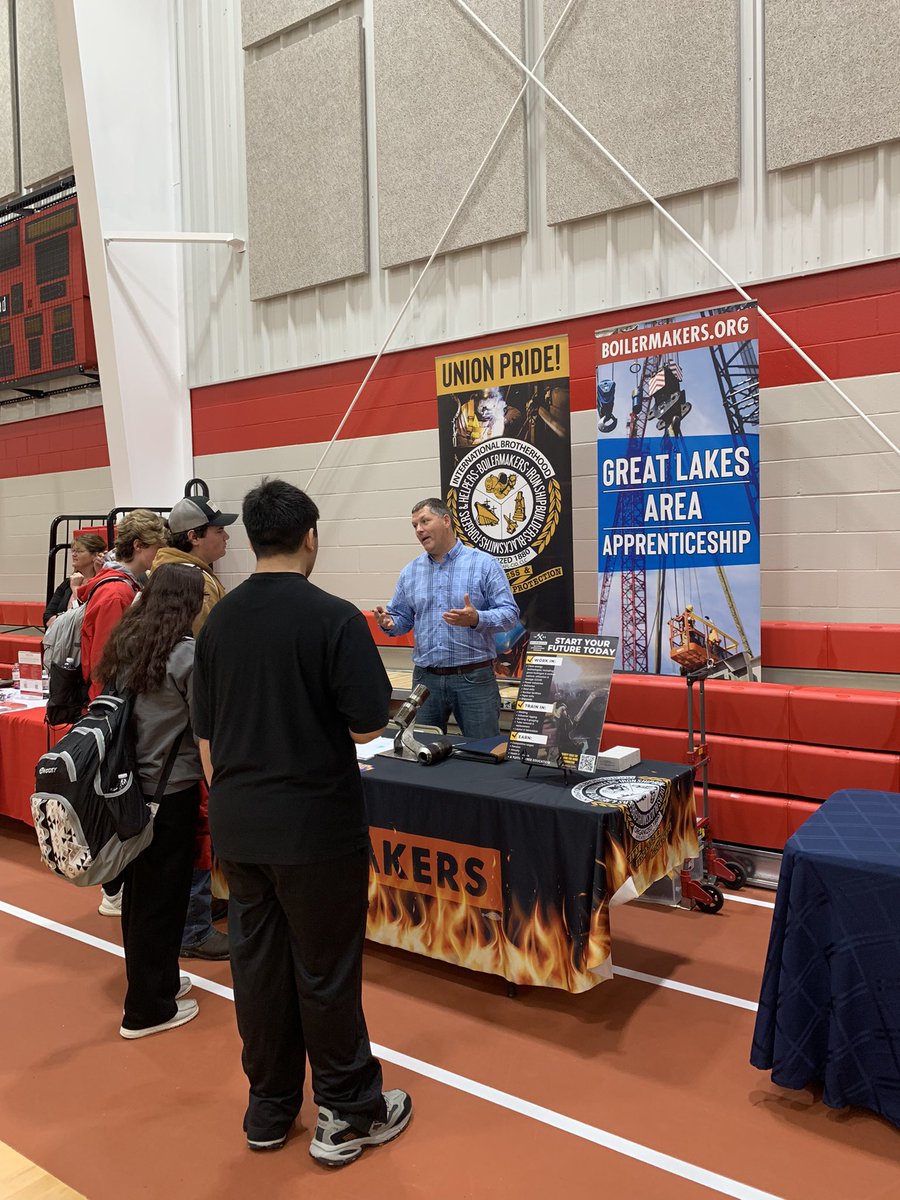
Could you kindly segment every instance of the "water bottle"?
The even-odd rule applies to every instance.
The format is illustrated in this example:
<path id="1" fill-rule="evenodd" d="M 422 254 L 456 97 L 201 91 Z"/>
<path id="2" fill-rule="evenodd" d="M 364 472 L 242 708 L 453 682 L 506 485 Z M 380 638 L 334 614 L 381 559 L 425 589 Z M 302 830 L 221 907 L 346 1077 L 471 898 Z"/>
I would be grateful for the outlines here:
<path id="1" fill-rule="evenodd" d="M 12 664 L 12 686 L 17 689 L 20 687 L 20 672 L 18 663 L 17 661 Z"/>

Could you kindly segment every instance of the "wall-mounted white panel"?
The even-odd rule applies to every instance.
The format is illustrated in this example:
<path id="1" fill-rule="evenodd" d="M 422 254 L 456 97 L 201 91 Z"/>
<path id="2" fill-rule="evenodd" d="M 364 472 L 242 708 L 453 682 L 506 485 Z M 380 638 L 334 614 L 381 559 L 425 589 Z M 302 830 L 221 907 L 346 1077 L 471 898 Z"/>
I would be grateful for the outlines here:
<path id="1" fill-rule="evenodd" d="M 766 163 L 770 171 L 900 138 L 900 4 L 895 0 L 843 0 L 839 3 L 811 3 L 807 0 L 765 0 L 765 30 Z"/>
<path id="2" fill-rule="evenodd" d="M 241 0 L 242 42 L 244 49 L 256 45 L 292 28 L 320 12 L 335 6 L 335 0 Z"/>
<path id="3" fill-rule="evenodd" d="M 739 162 L 738 12 L 735 0 L 615 0 L 579 0 L 546 56 L 545 84 L 655 198 L 689 192 L 737 178 Z M 548 99 L 547 105 L 547 222 L 554 224 L 602 213 L 642 201 L 641 195 Z M 544 35 L 554 27 L 565 7 L 564 0 L 544 0 Z"/>
<path id="4" fill-rule="evenodd" d="M 12 47 L 10 35 L 9 5 L 0 0 L 0 198 L 10 195 L 18 190 L 16 168 L 15 131 L 13 116 L 12 74 Z"/>
<path id="5" fill-rule="evenodd" d="M 522 86 L 521 76 L 469 17 L 449 1 L 423 4 L 421 0 L 375 0 L 375 81 L 380 262 L 385 267 L 426 258 L 432 253 Z M 516 113 L 444 245 L 445 250 L 476 245 L 523 233 L 527 226 L 524 124 L 522 111 Z M 521 58 L 523 43 L 522 0 L 478 0 L 471 7 Z"/>
<path id="6" fill-rule="evenodd" d="M 503 332 L 581 314 L 595 314 L 669 297 L 688 298 L 721 285 L 720 274 L 645 204 L 557 226 L 547 226 L 544 213 L 544 105 L 537 104 L 528 114 L 528 185 L 532 216 L 528 235 L 439 255 L 394 334 L 389 348 L 424 345 L 496 331 Z M 741 179 L 667 200 L 666 207 L 734 276 L 752 288 L 756 281 L 900 255 L 900 141 L 765 176 L 763 81 L 753 65 L 762 59 L 763 31 L 757 5 L 741 4 Z M 246 255 L 228 255 L 219 247 L 194 247 L 184 254 L 190 381 L 193 386 L 376 353 L 418 277 L 418 265 L 384 269 L 254 305 L 250 299 Z M 240 10 L 234 0 L 175 0 L 178 41 L 183 228 L 246 231 L 247 220 Z M 373 0 L 364 0 L 367 112 L 373 113 Z M 544 0 L 525 0 L 537 27 Z M 356 11 L 357 0 L 334 10 L 339 17 Z M 459 195 L 478 166 L 472 161 Z M 541 48 L 535 32 L 532 54 Z M 378 220 L 374 197 L 369 212 Z"/>
<path id="7" fill-rule="evenodd" d="M 22 185 L 27 187 L 72 169 L 72 157 L 57 40 L 53 0 L 15 0 L 19 113 L 21 138 L 21 169 Z"/>
<path id="8" fill-rule="evenodd" d="M 366 272 L 368 266 L 366 160 L 361 24 L 351 18 L 246 65 L 244 75 L 249 222 L 248 252 L 251 297 L 257 301 Z"/>

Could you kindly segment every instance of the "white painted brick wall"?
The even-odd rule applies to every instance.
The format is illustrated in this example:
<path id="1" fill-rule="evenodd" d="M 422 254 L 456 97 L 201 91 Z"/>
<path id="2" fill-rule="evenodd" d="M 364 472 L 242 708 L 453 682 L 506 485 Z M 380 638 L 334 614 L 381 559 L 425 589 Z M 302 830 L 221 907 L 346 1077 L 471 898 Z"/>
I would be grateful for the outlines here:
<path id="1" fill-rule="evenodd" d="M 45 600 L 50 524 L 56 516 L 66 513 L 107 513 L 113 505 L 109 468 L 99 468 L 0 480 L 0 598 L 11 600 Z"/>

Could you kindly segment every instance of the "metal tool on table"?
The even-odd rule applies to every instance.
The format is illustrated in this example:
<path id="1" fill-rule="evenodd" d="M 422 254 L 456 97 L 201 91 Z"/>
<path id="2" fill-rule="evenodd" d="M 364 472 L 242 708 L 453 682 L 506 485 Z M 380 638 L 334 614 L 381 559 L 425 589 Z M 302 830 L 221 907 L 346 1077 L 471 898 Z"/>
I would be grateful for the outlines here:
<path id="1" fill-rule="evenodd" d="M 429 743 L 420 742 L 415 735 L 415 719 L 421 707 L 430 695 L 429 690 L 424 684 L 418 684 L 413 689 L 392 720 L 399 727 L 395 736 L 392 756 L 424 765 L 431 765 L 448 757 L 452 749 L 452 743 L 442 738 Z"/>

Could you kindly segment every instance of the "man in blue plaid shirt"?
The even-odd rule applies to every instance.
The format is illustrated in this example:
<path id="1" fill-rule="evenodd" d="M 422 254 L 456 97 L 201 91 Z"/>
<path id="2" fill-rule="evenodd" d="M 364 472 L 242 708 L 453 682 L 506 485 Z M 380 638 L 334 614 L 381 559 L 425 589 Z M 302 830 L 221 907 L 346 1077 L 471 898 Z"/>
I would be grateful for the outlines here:
<path id="1" fill-rule="evenodd" d="M 415 629 L 413 685 L 424 684 L 431 694 L 418 713 L 418 721 L 445 729 L 452 713 L 464 736 L 474 738 L 488 737 L 499 733 L 500 698 L 494 670 L 496 655 L 495 635 L 511 628 L 519 621 L 519 611 L 503 568 L 491 555 L 461 543 L 454 532 L 449 509 L 440 499 L 431 497 L 416 504 L 412 511 L 412 527 L 424 551 L 402 570 L 390 605 L 373 610 L 381 630 L 394 637 Z"/>

